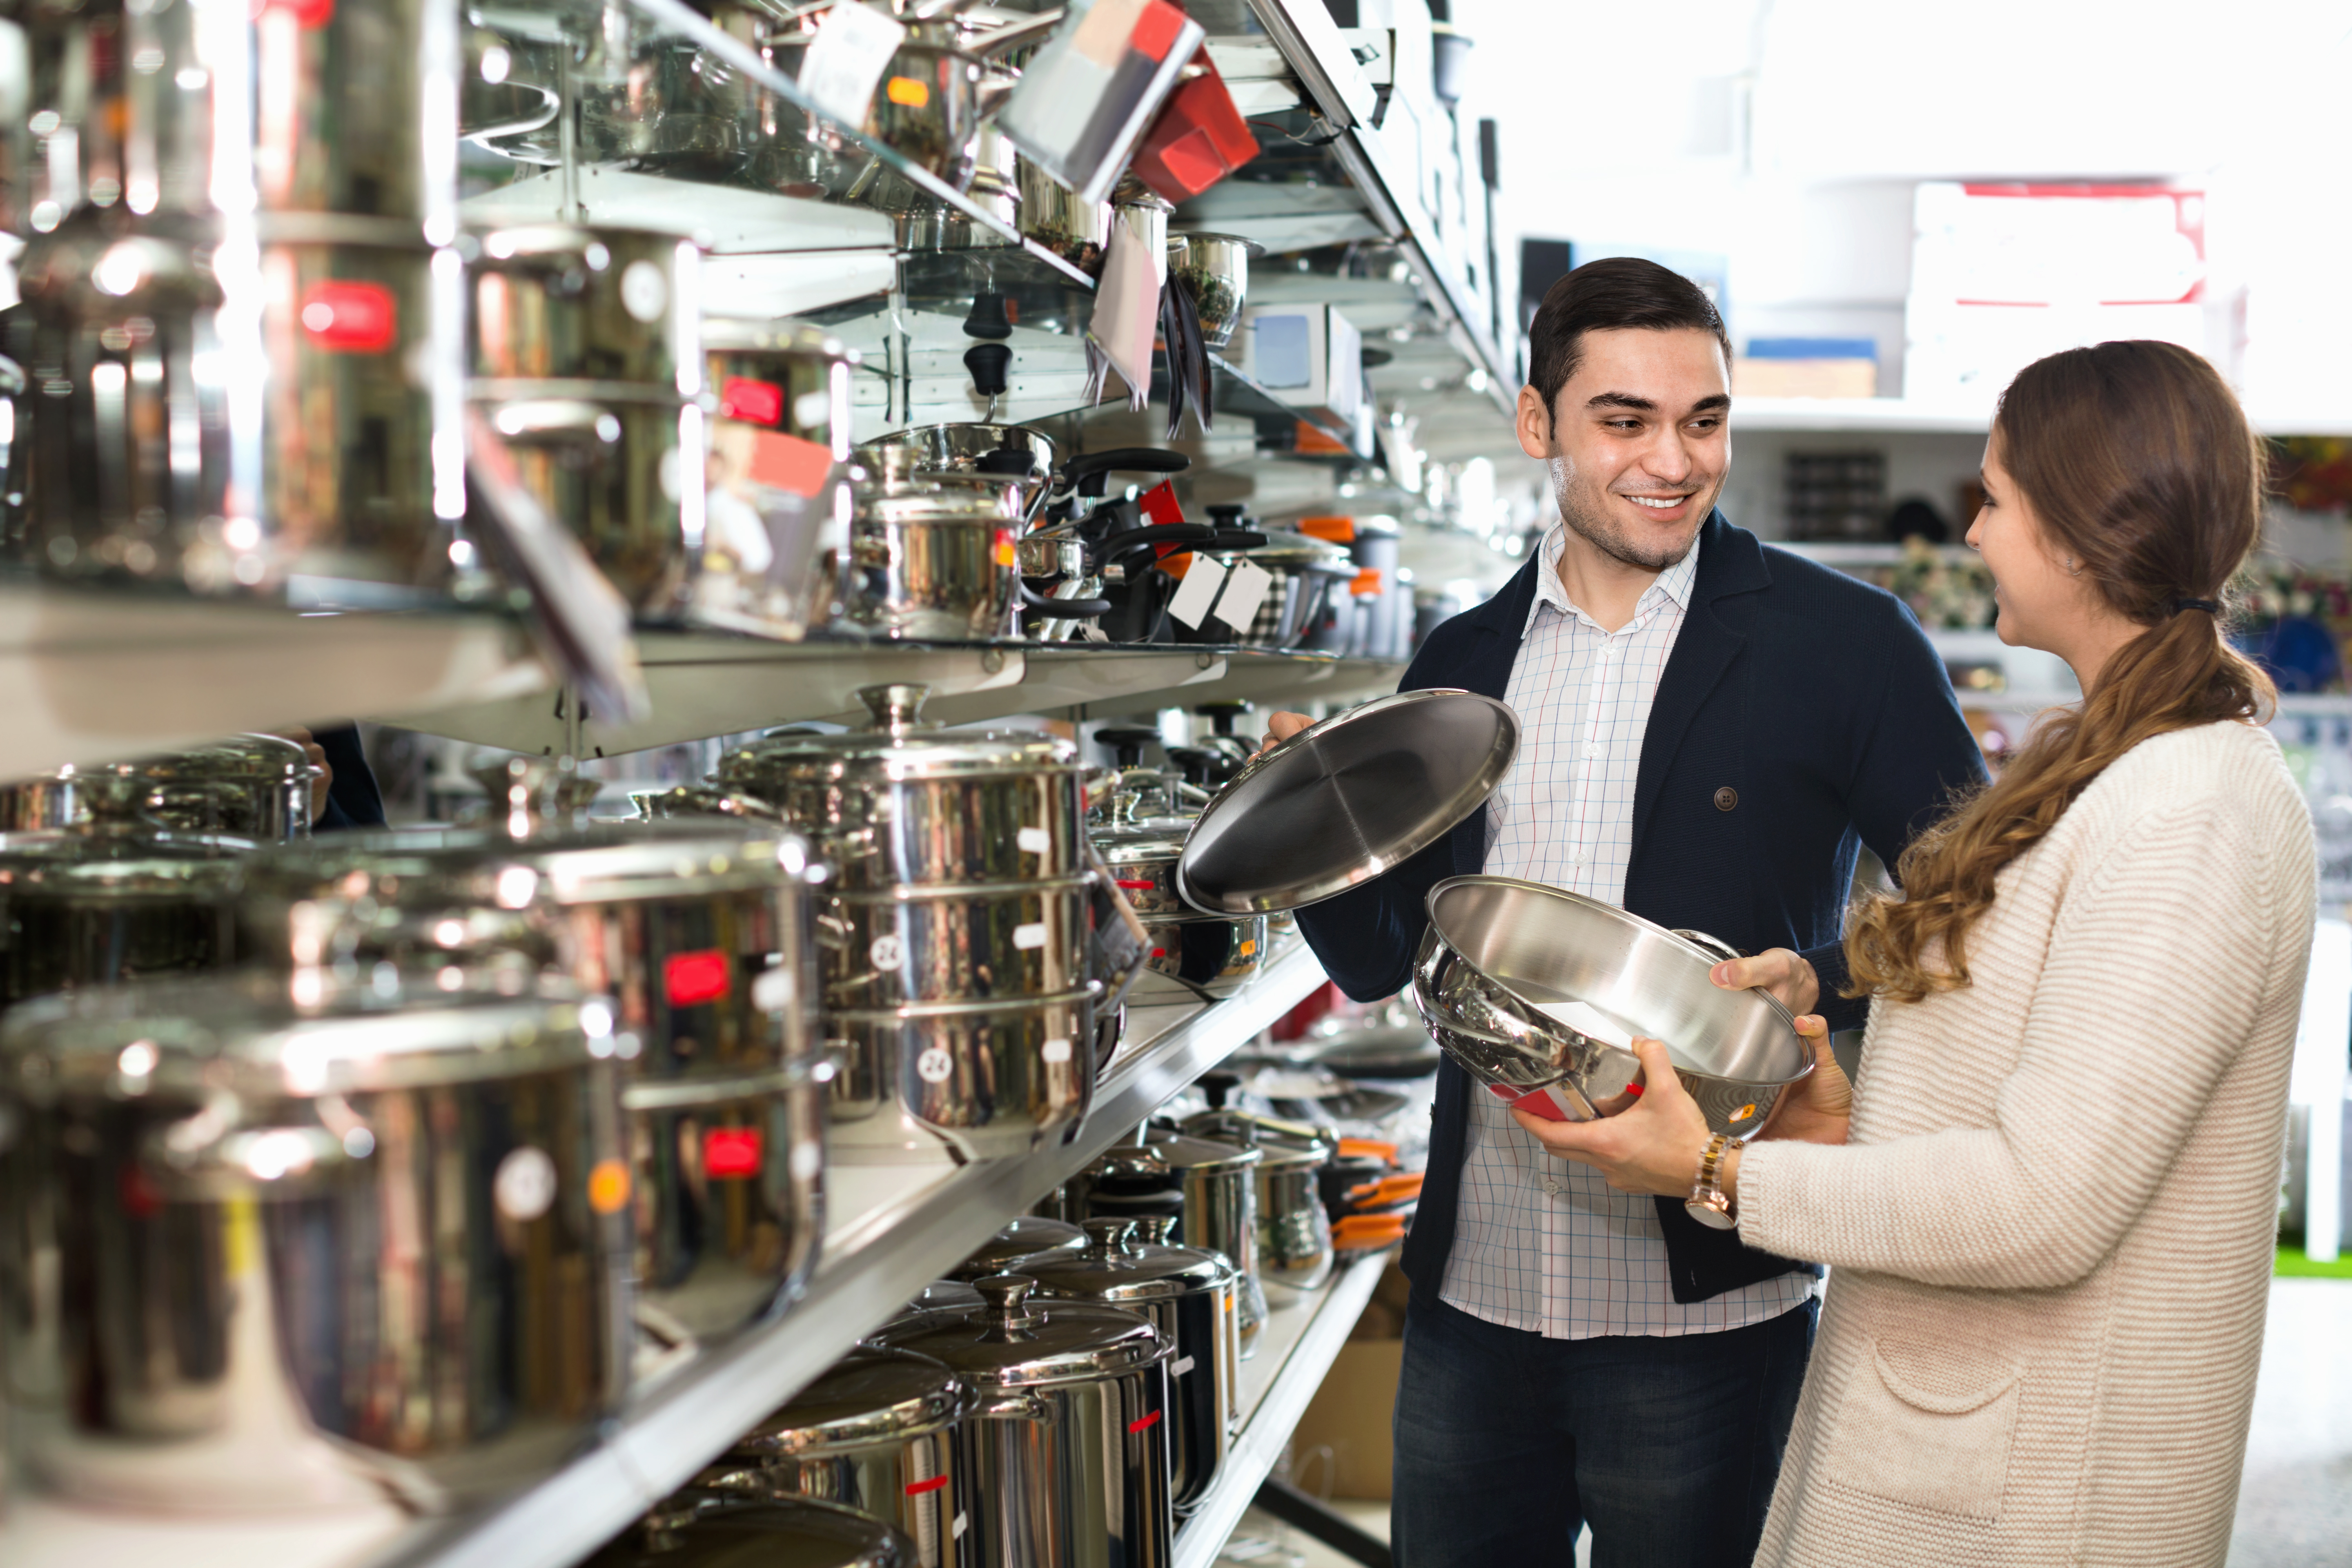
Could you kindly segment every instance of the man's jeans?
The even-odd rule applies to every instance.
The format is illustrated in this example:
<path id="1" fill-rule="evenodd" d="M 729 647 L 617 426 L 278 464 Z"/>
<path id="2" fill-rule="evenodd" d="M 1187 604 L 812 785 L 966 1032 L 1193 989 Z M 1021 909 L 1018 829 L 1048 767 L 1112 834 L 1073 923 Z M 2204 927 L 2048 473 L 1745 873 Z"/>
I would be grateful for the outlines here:
<path id="1" fill-rule="evenodd" d="M 1398 1568 L 1568 1568 L 1581 1524 L 1592 1526 L 1592 1568 L 1745 1568 L 1756 1550 L 1810 1353 L 1818 1304 L 1811 1301 L 1764 1324 L 1682 1336 L 1554 1340 L 1484 1321 L 1446 1304 L 1415 1302 L 1408 1312 L 1395 1426 L 1392 1533 Z"/>

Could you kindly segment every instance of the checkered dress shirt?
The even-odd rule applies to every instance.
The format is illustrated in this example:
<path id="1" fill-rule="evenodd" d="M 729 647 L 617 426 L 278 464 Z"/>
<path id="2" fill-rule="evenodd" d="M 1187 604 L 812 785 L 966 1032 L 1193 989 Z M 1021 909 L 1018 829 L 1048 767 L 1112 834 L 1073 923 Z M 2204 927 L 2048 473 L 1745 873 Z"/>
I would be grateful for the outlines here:
<path id="1" fill-rule="evenodd" d="M 1685 1306 L 1673 1301 L 1663 1234 L 1652 1197 L 1613 1192 L 1596 1170 L 1549 1155 L 1489 1091 L 1473 1089 L 1454 1237 L 1440 1291 L 1443 1300 L 1479 1319 L 1551 1338 L 1680 1334 L 1732 1329 L 1772 1319 L 1804 1300 L 1813 1282 L 1805 1273 L 1787 1274 Z M 1654 697 L 1690 604 L 1697 549 L 1645 590 L 1630 622 L 1610 634 L 1569 602 L 1557 574 L 1564 527 L 1557 523 L 1542 542 L 1543 568 L 1506 697 L 1523 727 L 1516 763 L 1487 803 L 1486 873 L 1545 883 L 1612 904 L 1622 904 L 1632 845 L 1632 822 L 1639 760 Z"/>

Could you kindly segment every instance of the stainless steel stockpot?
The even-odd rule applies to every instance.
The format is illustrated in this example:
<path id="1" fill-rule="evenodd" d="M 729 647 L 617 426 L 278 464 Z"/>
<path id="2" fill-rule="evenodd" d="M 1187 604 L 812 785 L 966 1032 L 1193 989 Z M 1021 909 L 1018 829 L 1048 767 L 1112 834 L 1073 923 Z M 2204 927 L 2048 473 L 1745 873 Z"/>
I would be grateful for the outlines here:
<path id="1" fill-rule="evenodd" d="M 1190 819 L 1092 829 L 1092 841 L 1111 871 L 1114 882 L 1141 921 L 1150 942 L 1146 967 L 1128 996 L 1136 1003 L 1226 999 L 1263 970 L 1268 949 L 1267 916 L 1258 914 L 1205 915 L 1184 903 L 1176 888 L 1176 875 Z"/>
<path id="2" fill-rule="evenodd" d="M 705 320 L 701 329 L 705 384 L 719 401 L 711 426 L 704 552 L 731 572 L 742 628 L 792 639 L 829 623 L 837 613 L 853 500 L 846 463 L 851 449 L 852 379 L 859 356 L 821 329 L 798 323 Z M 715 623 L 722 614 L 719 566 L 706 565 L 704 616 Z"/>
<path id="3" fill-rule="evenodd" d="M 1261 1157 L 1255 1168 L 1256 1216 L 1254 1256 L 1258 1278 L 1272 1301 L 1294 1300 L 1322 1288 L 1336 1261 L 1330 1222 L 1321 1194 L 1321 1173 L 1337 1153 L 1337 1136 L 1324 1129 L 1219 1107 L 1185 1120 L 1186 1132 L 1225 1143 L 1256 1148 Z"/>
<path id="4" fill-rule="evenodd" d="M 1258 1148 L 1187 1135 L 1159 1126 L 1145 1129 L 1140 1142 L 1112 1146 L 1088 1170 L 1089 1180 L 1107 1177 L 1114 1183 L 1134 1185 L 1158 1179 L 1179 1187 L 1182 1201 L 1172 1239 L 1182 1246 L 1213 1250 L 1230 1260 L 1237 1270 L 1236 1313 L 1242 1356 L 1255 1355 L 1268 1308 L 1257 1270 L 1256 1168 L 1265 1157 Z"/>
<path id="5" fill-rule="evenodd" d="M 829 1011 L 866 1011 L 929 1002 L 1036 997 L 1085 990 L 1093 878 L 1085 875 L 1039 880 L 1026 885 L 908 886 L 888 891 L 835 894 L 820 941 L 825 951 L 824 1004 Z"/>
<path id="6" fill-rule="evenodd" d="M 1017 541 L 1023 526 L 1024 485 L 1016 479 L 927 481 L 887 492 L 864 491 L 857 500 L 851 532 L 851 560 L 844 594 L 847 621 L 882 637 L 917 640 L 972 641 L 1011 636 L 1018 590 Z"/>
<path id="7" fill-rule="evenodd" d="M 13 1215 L 4 1312 L 14 1402 L 33 1469 L 61 1492 L 96 1503 L 191 1512 L 277 1510 L 344 1504 L 387 1486 L 415 1506 L 435 1510 L 501 1494 L 553 1468 L 583 1442 L 622 1393 L 629 1174 L 621 1154 L 612 1009 L 571 987 L 302 984 L 250 973 L 89 991 L 19 1005 L 0 1026 L 0 1091 L 18 1110 L 5 1199 Z"/>
<path id="8" fill-rule="evenodd" d="M 866 471 L 870 493 L 885 493 L 936 482 L 963 482 L 992 489 L 1007 479 L 1020 481 L 1024 517 L 1045 498 L 1060 450 L 1055 439 L 1030 426 L 982 422 L 961 422 L 904 428 L 857 446 L 856 458 Z"/>
<path id="9" fill-rule="evenodd" d="M 525 812 L 520 834 L 499 827 L 338 834 L 255 858 L 244 868 L 239 914 L 247 953 L 289 973 L 386 963 L 423 977 L 497 962 L 558 972 L 616 1001 L 616 1046 L 634 1172 L 638 1316 L 658 1339 L 716 1338 L 782 1308 L 808 1274 L 822 1230 L 825 1074 L 815 1034 L 808 888 L 818 872 L 802 839 L 772 825 L 709 819 L 557 828 Z"/>
<path id="10" fill-rule="evenodd" d="M 1148 1320 L 1118 1308 L 1072 1301 L 1040 1302 L 1025 1275 L 1000 1275 L 976 1281 L 986 1304 L 964 1314 L 931 1314 L 885 1331 L 884 1342 L 942 1360 L 971 1386 L 976 1405 L 961 1427 L 972 1527 L 966 1535 L 965 1568 L 1168 1568 L 1173 1536 L 1166 1363 L 1173 1349 Z"/>
<path id="11" fill-rule="evenodd" d="M 919 1562 L 910 1542 L 897 1530 L 866 1513 L 805 1497 L 762 1501 L 718 1491 L 689 1489 L 664 1500 L 630 1531 L 585 1560 L 590 1568 L 916 1568 Z"/>
<path id="12" fill-rule="evenodd" d="M 717 777 L 726 786 L 771 803 L 814 840 L 835 868 L 834 886 L 842 891 L 881 892 L 909 885 L 947 886 L 1033 882 L 1080 875 L 1086 870 L 1081 769 L 1074 742 L 1041 731 L 947 730 L 920 717 L 929 689 L 919 683 L 863 688 L 857 694 L 873 717 L 869 727 L 839 734 L 788 733 L 769 736 L 723 758 Z"/>
<path id="13" fill-rule="evenodd" d="M 955 1568 L 957 1542 L 969 1528 L 966 1500 L 954 1468 L 956 1429 L 971 1406 L 971 1390 L 944 1363 L 911 1352 L 868 1347 L 854 1351 L 792 1400 L 754 1426 L 696 1483 L 698 1489 L 772 1500 L 803 1496 L 839 1504 L 898 1526 L 912 1542 L 920 1568 Z"/>
<path id="14" fill-rule="evenodd" d="M 1236 1271 L 1223 1257 L 1212 1251 L 1160 1245 L 1144 1238 L 1138 1221 L 1097 1217 L 1085 1222 L 1089 1244 L 1084 1251 L 1032 1258 L 1016 1266 L 1036 1281 L 1035 1299 L 1093 1301 L 1124 1308 L 1146 1317 L 1174 1349 L 1169 1366 L 1172 1505 L 1178 1514 L 1188 1513 L 1200 1502 L 1225 1461 L 1231 1425 L 1238 1408 L 1239 1336 Z"/>
<path id="15" fill-rule="evenodd" d="M 912 1004 L 892 1009 L 828 1009 L 823 1022 L 840 1065 L 830 1102 L 829 1156 L 836 1164 L 966 1163 L 1027 1154 L 1074 1131 L 1092 1100 L 1097 987 L 1087 989 L 1058 995 L 995 1001 Z"/>
<path id="16" fill-rule="evenodd" d="M 306 835 L 310 826 L 311 784 L 319 774 L 299 744 L 273 734 L 241 734 L 188 752 L 105 764 L 66 767 L 44 775 L 0 786 L 0 830 L 12 833 L 64 827 L 89 820 L 92 778 L 131 781 L 142 813 L 174 831 L 226 835 L 260 842 L 282 841 Z"/>
<path id="17" fill-rule="evenodd" d="M 1440 881 L 1427 897 L 1430 922 L 1414 965 L 1413 994 L 1434 1039 L 1479 1084 L 1553 1120 L 1587 1121 L 1625 1110 L 1638 1094 L 1643 1070 L 1628 1046 L 1634 1037 L 1664 1041 L 1680 1078 L 1715 1130 L 1743 1141 L 1760 1129 L 1783 1089 L 1812 1070 L 1812 1060 L 1786 1008 L 1766 992 L 1725 990 L 1711 981 L 1712 966 L 1735 953 L 1710 937 L 1659 927 L 1621 909 L 1540 884 L 1484 876 Z"/>
<path id="18" fill-rule="evenodd" d="M 1247 300 L 1249 262 L 1254 255 L 1264 255 L 1264 247 L 1237 236 L 1203 232 L 1171 234 L 1167 239 L 1167 264 L 1170 279 L 1189 291 L 1196 307 L 1205 346 L 1220 350 L 1229 345 Z"/>

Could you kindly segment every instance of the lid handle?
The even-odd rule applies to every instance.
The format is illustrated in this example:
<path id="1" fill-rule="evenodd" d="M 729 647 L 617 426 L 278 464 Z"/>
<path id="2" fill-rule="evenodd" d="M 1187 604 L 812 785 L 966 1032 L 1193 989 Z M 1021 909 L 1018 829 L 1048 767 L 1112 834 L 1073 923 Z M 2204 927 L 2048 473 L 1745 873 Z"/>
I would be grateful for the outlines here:
<path id="1" fill-rule="evenodd" d="M 896 733 L 913 728 L 920 720 L 921 710 L 929 694 L 929 684 L 914 682 L 893 682 L 861 688 L 856 693 L 872 716 L 874 727 Z"/>
<path id="2" fill-rule="evenodd" d="M 1027 1300 L 1035 1287 L 1035 1280 L 1029 1276 L 1008 1273 L 990 1276 L 973 1281 L 973 1287 L 982 1298 L 985 1310 L 996 1320 L 994 1326 L 1001 1331 L 1026 1330 L 1045 1322 L 1044 1313 L 1031 1310 Z"/>
<path id="3" fill-rule="evenodd" d="M 1090 1239 L 1089 1252 L 1101 1257 L 1132 1253 L 1137 1224 L 1133 1218 L 1119 1216 L 1089 1217 L 1081 1224 Z"/>
<path id="4" fill-rule="evenodd" d="M 1131 1237 L 1150 1245 L 1171 1246 L 1173 1233 L 1181 1216 L 1173 1214 L 1143 1215 L 1133 1221 Z"/>
<path id="5" fill-rule="evenodd" d="M 511 838 L 523 839 L 540 836 L 551 825 L 573 825 L 594 799 L 600 786 L 597 780 L 579 774 L 571 760 L 511 755 L 468 770 L 486 793 L 487 826 L 503 829 Z"/>

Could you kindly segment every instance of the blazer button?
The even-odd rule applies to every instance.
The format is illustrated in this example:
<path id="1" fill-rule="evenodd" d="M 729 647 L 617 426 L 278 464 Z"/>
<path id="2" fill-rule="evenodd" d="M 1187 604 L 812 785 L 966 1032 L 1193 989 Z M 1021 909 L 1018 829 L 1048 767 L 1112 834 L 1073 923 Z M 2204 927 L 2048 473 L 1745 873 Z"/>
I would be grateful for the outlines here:
<path id="1" fill-rule="evenodd" d="M 1738 803 L 1738 792 L 1728 785 L 1718 788 L 1713 795 L 1713 803 L 1718 811 L 1728 812 L 1734 810 Z"/>

